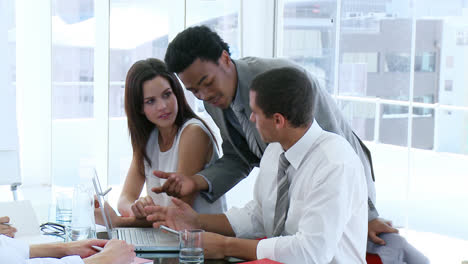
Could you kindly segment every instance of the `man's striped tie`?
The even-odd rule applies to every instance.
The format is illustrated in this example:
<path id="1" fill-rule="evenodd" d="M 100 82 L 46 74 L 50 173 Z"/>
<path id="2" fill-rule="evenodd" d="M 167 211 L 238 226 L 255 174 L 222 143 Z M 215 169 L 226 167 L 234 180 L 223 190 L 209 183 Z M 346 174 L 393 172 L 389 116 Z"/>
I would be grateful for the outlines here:
<path id="1" fill-rule="evenodd" d="M 290 162 L 286 159 L 284 151 L 280 156 L 278 167 L 277 182 L 277 199 L 275 209 L 274 222 L 273 227 L 273 231 L 272 233 L 274 237 L 280 236 L 283 233 L 286 219 L 289 207 L 289 181 L 287 176 L 286 171 L 289 166 Z"/>

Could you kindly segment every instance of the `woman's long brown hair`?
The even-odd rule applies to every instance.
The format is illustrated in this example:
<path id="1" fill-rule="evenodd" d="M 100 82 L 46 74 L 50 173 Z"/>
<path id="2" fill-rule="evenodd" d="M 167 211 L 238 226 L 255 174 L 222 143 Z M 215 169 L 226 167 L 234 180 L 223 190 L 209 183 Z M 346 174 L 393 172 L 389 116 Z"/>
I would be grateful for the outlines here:
<path id="1" fill-rule="evenodd" d="M 137 61 L 129 70 L 127 74 L 125 86 L 125 111 L 127 116 L 128 128 L 131 139 L 134 157 L 137 163 L 139 172 L 144 176 L 144 161 L 146 160 L 151 167 L 151 161 L 146 152 L 146 146 L 152 131 L 156 126 L 147 119 L 143 111 L 143 86 L 144 82 L 151 80 L 159 76 L 162 77 L 168 81 L 177 100 L 178 106 L 178 110 L 175 121 L 177 131 L 188 119 L 195 118 L 201 121 L 209 131 L 216 145 L 216 140 L 211 130 L 203 120 L 195 114 L 187 102 L 182 88 L 176 76 L 168 71 L 164 62 L 150 57 L 149 59 Z"/>

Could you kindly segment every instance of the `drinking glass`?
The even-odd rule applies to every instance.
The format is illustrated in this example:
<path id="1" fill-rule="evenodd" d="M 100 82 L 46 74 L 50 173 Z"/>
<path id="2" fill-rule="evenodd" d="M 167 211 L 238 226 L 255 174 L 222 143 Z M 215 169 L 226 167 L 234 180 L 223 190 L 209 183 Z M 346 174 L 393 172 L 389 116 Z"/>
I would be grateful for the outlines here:
<path id="1" fill-rule="evenodd" d="M 198 229 L 191 230 L 186 230 L 180 231 L 179 235 L 180 241 L 180 246 L 179 259 L 180 263 L 188 263 L 199 264 L 204 263 L 203 237 L 204 230 Z"/>

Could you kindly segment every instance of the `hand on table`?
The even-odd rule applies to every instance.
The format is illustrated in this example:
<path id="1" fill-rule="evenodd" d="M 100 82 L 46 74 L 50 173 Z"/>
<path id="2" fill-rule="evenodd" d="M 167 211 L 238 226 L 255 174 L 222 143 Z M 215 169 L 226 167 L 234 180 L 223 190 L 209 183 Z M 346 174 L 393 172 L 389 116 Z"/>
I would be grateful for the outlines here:
<path id="1" fill-rule="evenodd" d="M 226 257 L 224 253 L 225 245 L 225 241 L 226 237 L 222 235 L 210 232 L 204 232 L 203 235 L 203 241 L 204 255 L 206 259 L 221 259 L 225 257 Z"/>
<path id="2" fill-rule="evenodd" d="M 129 245 L 124 241 L 114 239 L 109 241 L 105 244 L 104 249 L 100 252 L 83 260 L 85 264 L 128 264 L 132 263 L 136 255 L 134 251 L 133 245 Z"/>
<path id="3" fill-rule="evenodd" d="M 181 200 L 176 198 L 172 198 L 173 205 L 168 207 L 157 206 L 159 205 L 145 207 L 145 211 L 148 215 L 146 219 L 150 222 L 154 222 L 153 227 L 157 228 L 161 225 L 165 225 L 171 228 L 176 230 L 191 229 L 195 229 L 200 228 L 200 224 L 198 222 L 198 214 L 186 203 Z"/>
<path id="4" fill-rule="evenodd" d="M 66 256 L 71 255 L 78 255 L 82 258 L 86 258 L 91 256 L 97 253 L 97 252 L 92 246 L 104 247 L 108 242 L 108 240 L 96 239 L 91 239 L 87 240 L 83 240 L 79 241 L 68 242 L 64 244 L 65 248 L 65 254 Z"/>
<path id="5" fill-rule="evenodd" d="M 104 208 L 111 221 L 114 227 L 115 226 L 119 226 L 121 221 L 121 217 L 117 215 L 117 214 L 113 208 L 107 203 L 109 202 L 105 202 Z M 95 201 L 95 207 L 94 212 L 96 224 L 103 225 L 105 225 L 104 220 L 101 209 L 99 203 Z"/>
<path id="6" fill-rule="evenodd" d="M 144 196 L 146 197 L 141 197 L 137 200 L 131 205 L 131 209 L 133 214 L 136 218 L 146 218 L 147 214 L 144 209 L 147 206 L 151 206 L 155 205 L 153 199 L 149 196 Z"/>

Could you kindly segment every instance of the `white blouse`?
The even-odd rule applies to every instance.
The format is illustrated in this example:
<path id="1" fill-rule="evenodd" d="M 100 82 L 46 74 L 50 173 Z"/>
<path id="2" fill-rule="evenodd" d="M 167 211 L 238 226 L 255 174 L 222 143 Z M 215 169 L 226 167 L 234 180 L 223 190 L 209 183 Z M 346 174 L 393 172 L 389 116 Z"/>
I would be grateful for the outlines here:
<path id="1" fill-rule="evenodd" d="M 145 172 L 147 192 L 152 198 L 155 203 L 162 206 L 167 206 L 172 203 L 169 196 L 165 193 L 157 194 L 151 191 L 151 188 L 163 185 L 166 180 L 154 176 L 152 172 L 156 170 L 167 172 L 173 172 L 177 171 L 180 138 L 183 131 L 186 127 L 193 124 L 201 127 L 209 137 L 212 143 L 213 149 L 213 153 L 211 158 L 204 168 L 208 167 L 216 161 L 219 157 L 216 145 L 210 133 L 203 123 L 197 119 L 193 118 L 186 121 L 179 130 L 175 138 L 171 148 L 167 151 L 161 153 L 158 141 L 158 130 L 154 129 L 151 134 L 146 147 L 147 154 L 152 163 L 150 168 L 149 163 L 145 162 Z M 218 214 L 226 211 L 226 201 L 225 196 L 223 196 L 213 203 L 209 203 L 199 195 L 196 198 L 193 205 L 193 209 L 199 213 L 208 214 Z"/>

